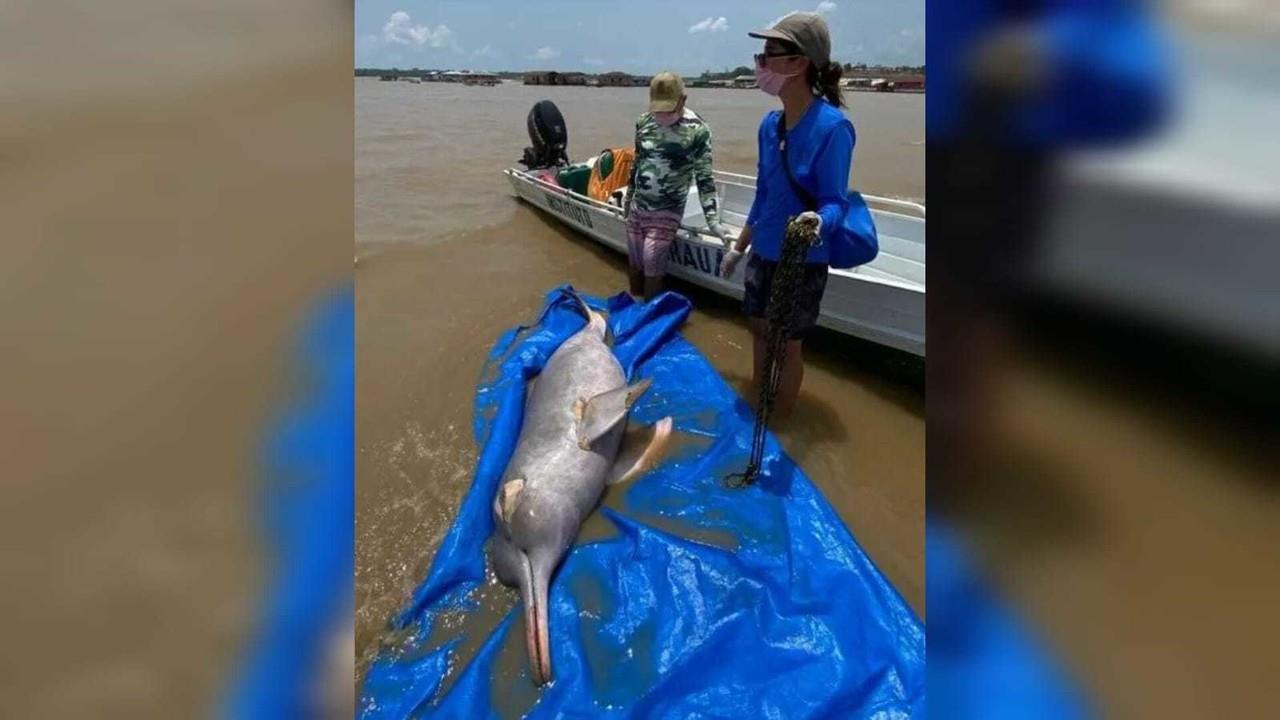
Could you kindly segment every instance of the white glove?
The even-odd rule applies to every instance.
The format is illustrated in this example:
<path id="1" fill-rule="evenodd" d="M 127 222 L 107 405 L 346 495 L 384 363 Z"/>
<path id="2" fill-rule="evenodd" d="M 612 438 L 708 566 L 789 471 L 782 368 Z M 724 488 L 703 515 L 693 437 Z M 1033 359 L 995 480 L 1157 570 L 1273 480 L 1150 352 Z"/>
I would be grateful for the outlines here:
<path id="1" fill-rule="evenodd" d="M 806 211 L 797 216 L 796 221 L 806 224 L 815 224 L 815 235 L 820 236 L 822 225 L 822 217 L 815 212 L 811 211 Z"/>
<path id="2" fill-rule="evenodd" d="M 720 275 L 724 278 L 728 278 L 732 276 L 738 264 L 743 257 L 743 253 L 735 249 L 731 249 L 728 253 L 725 254 L 722 260 L 720 268 Z"/>
<path id="3" fill-rule="evenodd" d="M 715 235 L 722 243 L 727 250 L 731 250 L 734 239 L 729 230 L 725 225 L 718 223 L 710 227 L 711 234 Z"/>

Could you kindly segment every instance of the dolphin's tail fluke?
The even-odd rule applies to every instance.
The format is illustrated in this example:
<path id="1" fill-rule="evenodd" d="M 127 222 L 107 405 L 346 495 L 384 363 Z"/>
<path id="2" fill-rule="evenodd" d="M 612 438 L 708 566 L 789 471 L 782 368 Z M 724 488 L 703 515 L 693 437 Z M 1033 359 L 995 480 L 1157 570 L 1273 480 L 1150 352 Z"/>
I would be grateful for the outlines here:
<path id="1" fill-rule="evenodd" d="M 588 326 L 602 338 L 606 337 L 607 327 L 607 323 L 604 315 L 590 308 L 584 299 L 575 291 L 570 291 L 577 303 L 579 307 L 588 321 Z"/>

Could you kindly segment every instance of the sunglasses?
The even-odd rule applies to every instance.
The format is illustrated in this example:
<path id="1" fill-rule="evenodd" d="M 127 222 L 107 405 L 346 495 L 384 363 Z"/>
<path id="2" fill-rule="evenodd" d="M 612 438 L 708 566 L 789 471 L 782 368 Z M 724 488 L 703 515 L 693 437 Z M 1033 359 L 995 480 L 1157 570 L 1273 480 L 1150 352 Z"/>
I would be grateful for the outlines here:
<path id="1" fill-rule="evenodd" d="M 780 58 L 801 57 L 802 53 L 788 52 L 767 52 L 763 53 L 758 53 L 753 56 L 757 67 L 764 68 L 768 60 L 772 58 Z"/>

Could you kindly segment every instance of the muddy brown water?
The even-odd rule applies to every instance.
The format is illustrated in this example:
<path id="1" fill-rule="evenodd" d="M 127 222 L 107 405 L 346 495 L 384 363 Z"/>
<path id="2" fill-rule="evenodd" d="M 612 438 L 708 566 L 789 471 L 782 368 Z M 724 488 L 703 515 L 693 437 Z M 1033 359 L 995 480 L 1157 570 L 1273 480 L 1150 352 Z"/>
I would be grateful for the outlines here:
<path id="1" fill-rule="evenodd" d="M 473 395 L 489 348 L 501 331 L 534 320 L 547 290 L 566 282 L 587 293 L 609 296 L 625 288 L 625 258 L 578 235 L 514 198 L 501 169 L 514 165 L 527 141 L 524 125 L 529 106 L 545 97 L 555 101 L 567 119 L 571 158 L 629 143 L 635 115 L 644 107 L 645 89 L 539 88 L 510 84 L 492 88 L 356 80 L 357 483 L 356 622 L 357 673 L 361 676 L 382 643 L 393 641 L 385 626 L 422 581 L 469 485 L 478 451 L 471 432 Z M 882 571 L 917 611 L 924 615 L 924 399 L 922 362 L 875 346 L 822 333 L 808 347 L 805 383 L 797 413 L 780 432 L 784 445 L 813 479 Z M 858 135 L 852 182 L 867 193 L 922 199 L 924 182 L 923 96 L 850 95 Z M 695 302 L 684 333 L 730 383 L 744 390 L 751 363 L 749 338 L 736 303 L 684 283 L 671 284 Z M 692 89 L 689 103 L 713 126 L 716 167 L 754 175 L 756 126 L 774 100 L 758 92 Z M 455 621 L 456 628 L 494 627 L 517 602 L 517 594 L 498 586 L 484 589 L 483 611 Z M 517 619 L 502 650 L 499 669 L 524 670 L 522 627 Z M 598 537 L 607 524 L 588 522 L 584 533 Z"/>

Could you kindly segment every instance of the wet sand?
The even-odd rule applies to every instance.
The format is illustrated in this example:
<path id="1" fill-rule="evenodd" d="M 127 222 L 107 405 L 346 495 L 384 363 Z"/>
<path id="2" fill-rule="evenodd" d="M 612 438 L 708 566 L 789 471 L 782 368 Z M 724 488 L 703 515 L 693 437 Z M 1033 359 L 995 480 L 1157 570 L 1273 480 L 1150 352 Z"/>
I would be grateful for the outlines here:
<path id="1" fill-rule="evenodd" d="M 514 198 L 500 169 L 513 165 L 525 143 L 524 116 L 543 93 L 558 102 L 570 125 L 570 148 L 628 145 L 633 100 L 643 100 L 644 91 L 578 88 L 444 88 L 357 80 L 357 468 L 356 633 L 358 671 L 362 673 L 386 636 L 386 620 L 401 608 L 424 576 L 470 482 L 477 451 L 471 433 L 473 392 L 490 345 L 504 329 L 534 320 L 546 291 L 565 281 L 590 294 L 611 295 L 625 288 L 625 258 L 578 235 Z M 796 418 L 780 431 L 785 446 L 829 499 L 872 558 L 915 609 L 924 615 L 924 371 L 921 362 L 865 343 L 822 333 L 811 344 L 804 390 Z M 737 303 L 682 283 L 671 284 L 692 298 L 695 309 L 683 331 L 729 382 L 741 387 L 750 374 L 750 344 Z M 753 173 L 755 122 L 770 100 L 759 93 L 723 91 L 691 91 L 691 104 L 716 124 L 718 167 Z M 918 198 L 923 184 L 923 147 L 918 148 L 919 176 L 909 180 L 912 157 L 874 169 L 870 159 L 911 148 L 910 132 L 898 127 L 880 147 L 870 119 L 860 130 L 854 177 L 881 178 L 883 184 L 861 183 L 869 192 Z M 896 126 L 920 97 L 901 96 L 879 122 Z M 437 92 L 436 103 L 455 94 L 476 99 L 465 111 L 441 109 L 421 99 Z M 605 110 L 587 111 L 588 103 L 615 96 Z M 495 625 L 507 604 L 496 603 L 489 621 Z M 731 121 L 735 113 L 749 114 L 750 120 Z M 516 593 L 499 588 L 513 605 Z"/>

